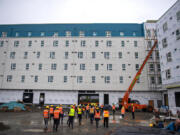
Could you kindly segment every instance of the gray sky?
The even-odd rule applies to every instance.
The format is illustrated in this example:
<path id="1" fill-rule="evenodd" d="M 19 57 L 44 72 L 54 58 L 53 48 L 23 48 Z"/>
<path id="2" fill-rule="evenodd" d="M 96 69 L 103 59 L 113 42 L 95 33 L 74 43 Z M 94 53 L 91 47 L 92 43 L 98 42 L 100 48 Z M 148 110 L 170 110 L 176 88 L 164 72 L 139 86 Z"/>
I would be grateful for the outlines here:
<path id="1" fill-rule="evenodd" d="M 0 24 L 6 24 L 29 23 L 141 23 L 147 21 L 145 20 L 157 19 L 165 13 L 177 0 L 0 0 Z"/>

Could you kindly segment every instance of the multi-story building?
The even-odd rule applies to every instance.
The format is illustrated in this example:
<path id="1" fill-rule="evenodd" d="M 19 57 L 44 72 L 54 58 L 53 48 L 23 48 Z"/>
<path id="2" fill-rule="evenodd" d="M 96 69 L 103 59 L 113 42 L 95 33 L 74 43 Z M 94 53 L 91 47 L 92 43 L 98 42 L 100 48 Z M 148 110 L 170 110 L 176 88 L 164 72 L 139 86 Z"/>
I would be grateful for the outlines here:
<path id="1" fill-rule="evenodd" d="M 161 91 L 162 87 L 161 71 L 160 66 L 160 62 L 158 46 L 157 44 L 156 47 L 153 51 L 152 54 L 147 62 L 146 66 L 147 70 L 148 84 L 149 90 L 156 91 Z M 148 53 L 154 44 L 154 41 L 157 40 L 156 23 L 158 21 L 154 20 L 149 20 L 144 23 L 145 43 L 146 51 L 147 55 Z M 157 103 L 159 108 L 162 104 L 162 100 L 158 100 Z M 151 102 L 153 102 L 152 100 Z"/>
<path id="2" fill-rule="evenodd" d="M 146 50 L 144 34 L 144 24 L 29 24 L 23 25 L 1 25 L 0 28 L 0 84 L 0 102 L 6 102 L 20 100 L 33 103 L 38 104 L 41 99 L 44 99 L 45 104 L 71 104 L 85 102 L 88 100 L 102 104 L 107 104 L 118 103 L 127 89 L 146 56 Z M 148 78 L 148 69 L 144 68 L 140 78 L 134 88 L 130 96 L 131 99 L 140 101 L 141 104 L 148 104 L 152 99 L 156 107 L 161 97 L 161 92 L 149 89 Z"/>
<path id="3" fill-rule="evenodd" d="M 164 104 L 169 106 L 170 110 L 172 110 L 174 114 L 179 108 L 180 110 L 180 0 L 178 0 L 165 14 L 161 16 L 159 20 L 157 22 L 157 33 L 159 48 L 160 57 L 161 71 L 163 87 L 164 90 L 163 93 L 164 100 Z"/>

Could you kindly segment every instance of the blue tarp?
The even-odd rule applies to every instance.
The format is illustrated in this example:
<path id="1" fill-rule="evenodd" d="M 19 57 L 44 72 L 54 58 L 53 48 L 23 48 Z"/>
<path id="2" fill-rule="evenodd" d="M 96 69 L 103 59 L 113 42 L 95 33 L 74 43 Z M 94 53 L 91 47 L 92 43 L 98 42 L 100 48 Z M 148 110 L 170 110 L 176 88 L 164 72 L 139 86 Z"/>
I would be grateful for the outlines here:
<path id="1" fill-rule="evenodd" d="M 11 102 L 0 105 L 0 109 L 4 107 L 5 106 L 9 107 L 8 108 L 8 110 L 13 110 L 15 108 L 13 107 L 18 107 L 22 109 L 20 110 L 26 110 L 25 107 L 25 105 L 20 103 L 14 102 L 15 101 Z"/>

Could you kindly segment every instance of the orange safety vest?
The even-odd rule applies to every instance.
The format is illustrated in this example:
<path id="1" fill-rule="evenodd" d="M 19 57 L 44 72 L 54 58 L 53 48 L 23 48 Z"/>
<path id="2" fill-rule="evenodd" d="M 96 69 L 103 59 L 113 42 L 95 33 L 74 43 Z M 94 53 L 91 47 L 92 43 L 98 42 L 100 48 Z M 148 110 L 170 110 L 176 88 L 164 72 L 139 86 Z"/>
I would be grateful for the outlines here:
<path id="1" fill-rule="evenodd" d="M 50 109 L 50 114 L 53 114 L 54 112 L 54 110 L 52 106 Z"/>
<path id="2" fill-rule="evenodd" d="M 131 111 L 135 112 L 135 106 L 133 106 L 133 110 Z"/>
<path id="3" fill-rule="evenodd" d="M 94 112 L 94 108 L 90 108 L 90 113 L 93 114 Z"/>
<path id="4" fill-rule="evenodd" d="M 73 106 L 74 111 L 75 110 L 75 106 Z"/>
<path id="5" fill-rule="evenodd" d="M 83 108 L 83 111 L 85 111 L 85 108 Z"/>
<path id="6" fill-rule="evenodd" d="M 86 106 L 86 110 L 89 110 L 89 106 Z"/>
<path id="7" fill-rule="evenodd" d="M 102 108 L 105 106 L 101 105 L 101 109 Z"/>
<path id="8" fill-rule="evenodd" d="M 59 109 L 60 114 L 63 114 L 63 108 L 61 106 Z"/>
<path id="9" fill-rule="evenodd" d="M 126 108 L 122 107 L 121 112 L 121 114 L 125 114 L 125 109 Z"/>
<path id="10" fill-rule="evenodd" d="M 99 112 L 95 112 L 95 118 L 100 118 L 100 110 Z"/>
<path id="11" fill-rule="evenodd" d="M 105 119 L 107 117 L 109 117 L 109 111 L 104 111 L 104 115 Z"/>
<path id="12" fill-rule="evenodd" d="M 112 109 L 115 110 L 115 105 L 114 106 L 113 104 Z"/>
<path id="13" fill-rule="evenodd" d="M 49 118 L 49 112 L 46 108 L 43 113 L 44 118 Z"/>
<path id="14" fill-rule="evenodd" d="M 55 110 L 54 113 L 54 119 L 59 119 L 59 110 Z"/>

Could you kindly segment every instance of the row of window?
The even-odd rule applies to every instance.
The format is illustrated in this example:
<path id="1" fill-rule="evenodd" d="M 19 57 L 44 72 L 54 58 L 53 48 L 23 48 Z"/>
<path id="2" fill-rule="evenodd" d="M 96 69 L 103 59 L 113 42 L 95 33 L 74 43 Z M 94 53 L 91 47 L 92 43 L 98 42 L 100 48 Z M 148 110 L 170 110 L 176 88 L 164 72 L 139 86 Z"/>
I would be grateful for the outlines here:
<path id="1" fill-rule="evenodd" d="M 158 77 L 157 78 L 157 83 L 156 82 L 156 80 L 154 76 L 151 76 L 150 79 L 150 84 L 156 84 L 162 84 L 162 80 L 160 76 Z"/>
<path id="2" fill-rule="evenodd" d="M 111 31 L 105 31 L 105 36 L 107 37 L 111 37 L 112 33 Z M 71 37 L 72 35 L 71 31 L 66 31 L 65 34 L 66 37 Z M 80 37 L 84 37 L 85 36 L 85 32 L 83 31 L 79 31 L 79 35 Z M 58 32 L 54 32 L 52 36 L 57 37 L 61 34 Z M 7 37 L 7 32 L 2 32 L 2 37 Z M 30 37 L 32 36 L 32 32 L 27 32 L 27 36 Z M 41 37 L 45 36 L 46 33 L 44 32 L 40 32 L 40 36 L 43 36 Z M 92 35 L 94 36 L 98 36 L 98 33 L 97 32 L 93 32 Z M 19 31 L 18 33 L 17 31 L 15 34 L 16 37 L 19 37 L 20 35 Z M 124 36 L 125 35 L 124 32 L 120 32 L 119 34 L 120 36 Z M 136 36 L 136 32 L 132 32 L 132 36 Z"/>
<path id="3" fill-rule="evenodd" d="M 73 53 L 77 53 L 77 58 L 79 59 L 83 59 L 84 57 L 84 52 L 71 52 Z M 102 52 L 100 53 L 104 53 L 104 57 L 105 59 L 109 59 L 110 57 L 110 52 Z M 55 52 L 49 52 L 49 58 L 51 59 L 55 59 Z M 15 59 L 16 52 L 10 52 L 10 59 Z M 64 58 L 67 59 L 69 58 L 69 52 L 64 52 Z M 94 59 L 96 58 L 96 52 L 91 52 L 91 58 Z M 32 52 L 36 54 L 36 58 L 40 58 L 40 54 L 42 54 L 38 51 L 36 52 Z M 134 52 L 134 56 L 136 60 L 137 58 L 138 60 L 139 54 L 138 52 Z M 123 58 L 123 54 L 122 52 L 118 52 L 118 58 Z M 26 59 L 28 58 L 28 52 L 24 52 L 24 54 L 23 58 Z M 127 53 L 130 54 L 130 52 Z"/>
<path id="4" fill-rule="evenodd" d="M 52 44 L 54 48 L 55 47 L 58 47 L 59 45 L 59 41 L 58 40 L 54 40 Z M 86 45 L 86 41 L 85 40 L 81 40 L 80 42 L 80 46 L 83 47 L 87 46 Z M 113 41 L 110 40 L 106 41 L 106 45 L 107 47 L 111 47 L 112 46 L 112 42 Z M 14 41 L 14 47 L 16 47 L 20 46 L 20 41 Z M 70 44 L 69 40 L 67 40 L 66 39 L 65 44 L 66 47 L 70 46 Z M 32 40 L 31 40 L 27 42 L 29 48 L 30 47 L 32 46 Z M 40 45 L 42 46 L 40 47 L 44 47 L 45 45 L 45 44 L 44 40 L 42 40 Z M 98 47 L 100 43 L 98 42 L 100 41 L 95 41 L 95 47 Z M 121 41 L 121 47 L 125 47 L 125 41 Z M 3 47 L 4 45 L 4 41 L 0 41 L 0 47 Z M 138 46 L 138 42 L 136 41 L 134 41 L 134 47 L 137 47 Z M 76 42 L 78 41 L 76 40 L 75 40 Z"/>
<path id="5" fill-rule="evenodd" d="M 86 70 L 86 64 L 83 63 L 79 65 L 80 69 L 81 70 Z M 57 68 L 57 64 L 56 63 L 52 63 L 51 66 L 51 70 L 56 70 Z M 113 70 L 113 64 L 107 64 L 107 70 Z M 16 70 L 16 63 L 11 63 L 11 70 Z M 30 65 L 31 64 L 27 63 L 25 65 L 25 70 L 29 70 L 30 69 Z M 96 71 L 99 70 L 99 65 L 101 64 L 95 64 L 95 69 Z M 68 65 L 66 62 L 64 65 L 64 70 L 68 70 Z M 43 64 L 39 64 L 38 67 L 39 70 L 42 70 L 43 66 Z M 122 70 L 124 70 L 125 72 L 126 68 L 126 64 L 122 64 Z M 137 72 L 139 69 L 139 64 L 135 64 L 135 68 Z M 154 64 L 153 67 L 150 66 L 151 72 L 152 70 L 153 69 L 154 72 Z M 129 63 L 128 65 L 130 65 Z"/>
<path id="6" fill-rule="evenodd" d="M 111 80 L 110 76 L 104 76 L 104 83 L 110 83 L 111 81 Z M 83 76 L 77 76 L 77 83 L 83 83 Z M 12 82 L 13 76 L 11 75 L 7 75 L 7 82 Z M 47 81 L 49 82 L 53 82 L 54 80 L 54 76 L 48 76 Z M 91 76 L 91 83 L 96 83 L 96 76 Z M 66 83 L 68 82 L 68 76 L 63 76 L 63 82 Z M 124 83 L 124 81 L 123 76 L 119 76 L 119 83 Z M 23 84 L 25 81 L 25 75 L 22 75 L 21 78 L 20 82 L 21 81 Z M 38 82 L 39 77 L 36 75 L 34 77 L 34 82 Z M 137 80 L 137 83 L 140 83 L 140 80 Z"/>

